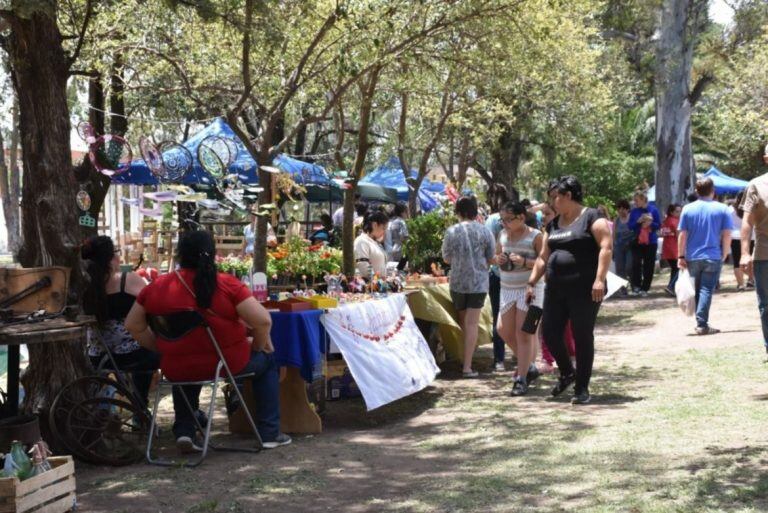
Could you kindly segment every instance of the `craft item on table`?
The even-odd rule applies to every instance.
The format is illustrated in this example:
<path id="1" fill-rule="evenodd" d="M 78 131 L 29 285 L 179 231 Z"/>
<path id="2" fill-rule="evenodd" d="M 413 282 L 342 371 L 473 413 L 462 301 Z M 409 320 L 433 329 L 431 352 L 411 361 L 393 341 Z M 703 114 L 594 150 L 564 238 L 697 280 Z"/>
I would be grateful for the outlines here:
<path id="1" fill-rule="evenodd" d="M 201 143 L 198 147 L 197 155 L 200 163 L 204 170 L 216 179 L 219 179 L 223 177 L 226 171 L 226 165 L 212 147 Z M 225 144 L 224 146 L 224 151 L 228 151 Z"/>
<path id="2" fill-rule="evenodd" d="M 149 138 L 142 136 L 139 140 L 139 145 L 140 153 L 150 171 L 155 177 L 162 178 L 165 174 L 163 158 L 161 153 L 157 147 Z"/>
<path id="3" fill-rule="evenodd" d="M 127 171 L 130 166 L 132 159 L 132 151 L 130 145 L 127 140 L 122 137 L 114 135 L 105 135 L 98 138 L 89 148 L 89 156 L 92 163 L 96 170 L 107 176 L 117 175 Z"/>
<path id="4" fill-rule="evenodd" d="M 267 277 L 266 277 L 265 273 L 259 272 L 253 274 L 252 280 L 253 294 L 255 298 L 259 301 L 266 301 L 268 297 Z"/>
<path id="5" fill-rule="evenodd" d="M 246 205 L 243 199 L 243 189 L 231 189 L 224 192 L 225 199 L 232 203 L 235 207 L 241 210 L 246 210 Z"/>
<path id="6" fill-rule="evenodd" d="M 279 168 L 271 166 L 259 166 L 259 170 L 262 170 L 266 172 L 274 174 L 279 173 L 281 172 Z"/>
<path id="7" fill-rule="evenodd" d="M 178 196 L 176 192 L 172 191 L 159 191 L 157 192 L 152 192 L 144 193 L 144 197 L 154 201 L 162 203 L 163 202 L 175 201 Z"/>
<path id="8" fill-rule="evenodd" d="M 206 193 L 195 193 L 193 194 L 182 194 L 176 197 L 175 201 L 180 202 L 191 202 L 195 203 L 206 199 Z"/>
<path id="9" fill-rule="evenodd" d="M 135 198 L 124 197 L 120 198 L 121 203 L 131 206 L 136 206 L 140 205 L 142 201 L 141 198 Z"/>
<path id="10" fill-rule="evenodd" d="M 181 180 L 192 167 L 194 162 L 191 152 L 185 147 L 172 141 L 164 141 L 157 147 L 161 153 L 163 162 L 163 174 L 159 178 L 165 181 L 176 181 Z"/>

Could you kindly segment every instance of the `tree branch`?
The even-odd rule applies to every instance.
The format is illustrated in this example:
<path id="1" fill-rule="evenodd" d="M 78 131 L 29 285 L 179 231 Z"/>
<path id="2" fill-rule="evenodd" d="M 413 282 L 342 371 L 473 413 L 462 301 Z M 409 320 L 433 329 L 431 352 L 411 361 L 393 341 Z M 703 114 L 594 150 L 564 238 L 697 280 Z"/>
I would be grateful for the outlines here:
<path id="1" fill-rule="evenodd" d="M 253 85 L 250 74 L 250 50 L 251 46 L 250 27 L 252 26 L 253 12 L 253 0 L 246 0 L 245 9 L 245 25 L 243 29 L 241 68 L 241 72 L 244 90 L 233 108 L 228 111 L 227 117 L 231 124 L 232 120 L 236 120 L 239 115 L 242 111 L 246 102 L 249 98 Z M 254 157 L 257 154 L 253 153 Z"/>
<path id="2" fill-rule="evenodd" d="M 705 73 L 698 79 L 692 90 L 689 95 L 689 101 L 692 107 L 695 106 L 700 99 L 704 91 L 707 86 L 715 81 L 715 76 L 709 73 Z"/>
<path id="3" fill-rule="evenodd" d="M 67 62 L 67 67 L 69 68 L 75 63 L 79 56 L 84 42 L 85 35 L 93 13 L 93 4 L 92 0 L 87 0 L 85 16 L 81 28 L 75 49 L 72 55 Z"/>

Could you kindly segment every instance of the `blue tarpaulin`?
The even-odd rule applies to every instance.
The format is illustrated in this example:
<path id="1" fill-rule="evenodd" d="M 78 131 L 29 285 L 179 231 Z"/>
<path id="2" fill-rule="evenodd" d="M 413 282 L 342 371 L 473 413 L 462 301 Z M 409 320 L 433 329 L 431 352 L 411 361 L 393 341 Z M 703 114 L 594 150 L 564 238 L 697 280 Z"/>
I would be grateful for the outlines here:
<path id="1" fill-rule="evenodd" d="M 397 190 L 398 201 L 408 201 L 409 186 L 406 182 L 398 157 L 391 157 L 386 162 L 366 174 L 366 176 L 359 183 L 370 183 L 387 187 Z M 435 208 L 439 203 L 434 194 L 442 194 L 445 190 L 445 185 L 425 179 L 419 189 L 419 201 L 422 211 L 426 212 Z M 415 169 L 411 169 L 411 177 L 415 179 L 418 173 Z"/>
<path id="2" fill-rule="evenodd" d="M 182 144 L 191 152 L 193 159 L 193 166 L 178 183 L 189 185 L 213 183 L 213 179 L 200 165 L 197 154 L 200 143 L 206 138 L 212 136 L 219 136 L 229 138 L 234 140 L 238 149 L 236 157 L 228 169 L 228 174 L 237 174 L 243 184 L 258 184 L 257 165 L 241 141 L 225 121 L 221 118 L 217 118 L 209 125 Z M 338 186 L 321 166 L 291 158 L 286 155 L 281 154 L 274 159 L 273 164 L 284 172 L 290 173 L 296 182 L 301 184 L 337 188 Z M 156 185 L 158 181 L 150 171 L 143 159 L 135 159 L 126 173 L 113 177 L 112 184 Z"/>
<path id="3" fill-rule="evenodd" d="M 726 175 L 714 166 L 713 166 L 705 173 L 701 174 L 697 174 L 697 178 L 707 177 L 711 178 L 715 187 L 716 194 L 737 194 L 746 188 L 748 184 L 748 181 L 743 180 Z M 649 202 L 655 202 L 655 185 L 648 190 L 648 198 Z"/>

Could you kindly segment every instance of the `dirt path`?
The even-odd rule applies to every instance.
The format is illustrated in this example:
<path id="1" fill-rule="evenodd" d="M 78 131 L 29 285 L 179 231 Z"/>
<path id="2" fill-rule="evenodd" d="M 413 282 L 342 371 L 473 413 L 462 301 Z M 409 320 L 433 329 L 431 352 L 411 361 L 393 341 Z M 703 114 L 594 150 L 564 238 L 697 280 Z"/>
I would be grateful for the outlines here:
<path id="1" fill-rule="evenodd" d="M 297 438 L 292 446 L 255 455 L 214 453 L 197 469 L 165 469 L 141 464 L 122 469 L 77 465 L 80 511 L 99 512 L 158 512 L 319 511 L 352 512 L 405 511 L 423 512 L 565 510 L 580 506 L 596 511 L 645 511 L 649 503 L 701 510 L 698 493 L 685 488 L 678 498 L 675 489 L 696 478 L 726 456 L 705 450 L 714 443 L 703 434 L 690 437 L 690 446 L 680 446 L 680 437 L 713 415 L 686 390 L 678 399 L 671 398 L 694 358 L 712 359 L 734 348 L 756 360 L 761 358 L 759 326 L 754 292 L 736 293 L 726 277 L 723 291 L 714 298 L 712 324 L 724 332 L 710 337 L 692 337 L 694 323 L 677 310 L 673 301 L 657 292 L 644 299 L 610 301 L 604 306 L 597 334 L 598 351 L 592 388 L 596 403 L 581 409 L 547 397 L 552 378 L 548 376 L 526 399 L 508 397 L 511 373 L 490 374 L 490 349 L 480 350 L 481 380 L 458 380 L 459 368 L 449 362 L 434 385 L 423 392 L 367 414 L 361 401 L 329 402 L 323 435 Z M 665 414 L 669 400 L 684 405 L 687 400 L 701 408 L 684 417 Z M 749 442 L 749 424 L 720 446 Z M 768 387 L 761 386 L 749 398 L 767 417 L 765 403 L 755 403 Z M 642 419 L 657 419 L 655 426 L 664 432 L 648 433 Z M 761 450 L 754 456 L 764 469 L 766 453 Z M 612 499 L 623 495 L 622 503 L 612 505 Z M 658 495 L 661 488 L 672 496 Z M 753 372 L 762 372 L 755 362 Z"/>

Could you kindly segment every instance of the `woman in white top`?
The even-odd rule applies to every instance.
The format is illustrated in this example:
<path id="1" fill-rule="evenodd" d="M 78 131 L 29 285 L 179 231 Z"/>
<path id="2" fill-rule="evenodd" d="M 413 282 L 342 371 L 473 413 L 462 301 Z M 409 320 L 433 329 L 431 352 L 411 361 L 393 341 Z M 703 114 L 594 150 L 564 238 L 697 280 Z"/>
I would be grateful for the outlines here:
<path id="1" fill-rule="evenodd" d="M 354 255 L 357 269 L 365 279 L 370 279 L 375 273 L 383 277 L 386 273 L 387 256 L 382 244 L 384 238 L 387 230 L 388 222 L 388 216 L 381 211 L 366 213 L 362 225 L 363 232 L 355 239 L 354 246 Z"/>
<path id="2" fill-rule="evenodd" d="M 250 212 L 251 220 L 249 224 L 245 226 L 243 234 L 244 236 L 242 252 L 243 256 L 253 255 L 254 251 L 256 237 L 257 225 L 256 227 L 258 217 L 254 210 Z M 270 223 L 267 223 L 267 245 L 270 249 L 276 247 L 278 243 L 274 230 Z"/>
<path id="3" fill-rule="evenodd" d="M 528 310 L 526 299 L 526 288 L 536 259 L 541 249 L 543 237 L 540 231 L 526 225 L 526 208 L 518 202 L 507 202 L 500 211 L 503 228 L 497 241 L 496 260 L 499 266 L 501 283 L 497 332 L 517 356 L 517 373 L 511 395 L 516 396 L 526 395 L 528 388 L 528 372 L 535 359 L 536 353 L 536 336 L 522 331 L 522 326 Z M 535 292 L 534 304 L 540 308 L 543 300 L 543 289 Z"/>

